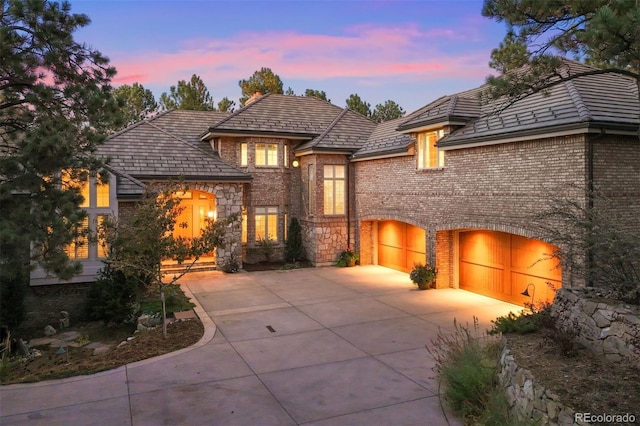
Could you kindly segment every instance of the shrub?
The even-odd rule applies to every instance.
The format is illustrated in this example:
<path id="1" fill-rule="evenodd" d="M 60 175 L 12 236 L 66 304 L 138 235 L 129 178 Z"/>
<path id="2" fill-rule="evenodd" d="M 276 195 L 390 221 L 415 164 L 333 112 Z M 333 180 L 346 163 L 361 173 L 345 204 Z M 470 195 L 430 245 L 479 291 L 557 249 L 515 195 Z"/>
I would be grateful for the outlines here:
<path id="1" fill-rule="evenodd" d="M 285 258 L 286 262 L 293 263 L 305 259 L 306 256 L 302 240 L 302 230 L 298 221 L 295 217 L 291 219 L 288 229 L 288 236 L 285 247 Z"/>
<path id="2" fill-rule="evenodd" d="M 256 243 L 258 248 L 258 252 L 265 257 L 266 262 L 271 262 L 275 248 L 275 242 L 269 237 L 265 238 L 259 237 Z"/>
<path id="3" fill-rule="evenodd" d="M 25 290 L 28 285 L 28 274 L 24 268 L 10 268 L 6 265 L 2 265 L 2 272 L 0 276 L 0 324 L 6 325 L 10 328 L 16 327 L 21 323 L 25 316 L 24 296 Z"/>
<path id="4" fill-rule="evenodd" d="M 496 384 L 498 349 L 497 343 L 487 344 L 478 331 L 477 318 L 474 317 L 473 330 L 454 321 L 455 332 L 453 334 L 440 332 L 431 347 L 426 348 L 436 361 L 436 369 L 444 386 L 444 396 L 453 411 L 465 419 L 477 418 L 486 410 L 489 397 Z"/>
<path id="5" fill-rule="evenodd" d="M 416 264 L 413 269 L 410 273 L 410 278 L 414 283 L 418 285 L 420 289 L 424 289 L 428 288 L 433 285 L 434 280 L 436 279 L 437 273 L 436 268 L 426 264 Z"/>
<path id="6" fill-rule="evenodd" d="M 346 249 L 342 251 L 338 257 L 337 266 L 341 267 L 354 266 L 359 259 L 358 253 L 347 247 Z"/>
<path id="7" fill-rule="evenodd" d="M 511 312 L 504 316 L 501 316 L 492 321 L 493 326 L 489 333 L 492 334 L 501 334 L 511 333 L 524 334 L 536 332 L 543 328 L 554 328 L 554 322 L 551 316 L 550 311 L 551 305 L 546 303 L 536 307 L 530 304 L 527 310 L 523 310 L 518 314 Z"/>
<path id="8" fill-rule="evenodd" d="M 113 270 L 107 266 L 99 272 L 99 276 L 97 280 L 89 289 L 85 306 L 86 317 L 91 320 L 100 320 L 108 323 L 112 322 L 117 323 L 121 323 L 132 322 L 135 318 L 138 308 L 137 299 L 139 284 L 137 279 L 127 277 L 123 271 L 119 270 Z"/>

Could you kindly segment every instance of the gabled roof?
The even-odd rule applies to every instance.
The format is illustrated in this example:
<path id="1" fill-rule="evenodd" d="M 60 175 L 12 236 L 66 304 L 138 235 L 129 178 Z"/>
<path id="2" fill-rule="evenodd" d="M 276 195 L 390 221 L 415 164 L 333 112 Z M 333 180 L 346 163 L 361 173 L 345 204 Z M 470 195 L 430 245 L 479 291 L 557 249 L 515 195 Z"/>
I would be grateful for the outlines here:
<path id="1" fill-rule="evenodd" d="M 409 133 L 402 133 L 397 130 L 398 126 L 408 118 L 402 117 L 397 119 L 381 123 L 375 129 L 370 135 L 362 148 L 353 154 L 352 158 L 355 160 L 373 157 L 380 155 L 390 155 L 400 153 L 405 153 L 413 141 Z"/>
<path id="2" fill-rule="evenodd" d="M 481 117 L 471 121 L 464 127 L 438 141 L 438 146 L 442 148 L 483 144 L 500 143 L 513 138 L 538 138 L 545 134 L 567 134 L 581 132 L 608 130 L 620 132 L 636 133 L 640 124 L 638 117 L 638 91 L 634 79 L 617 74 L 610 73 L 580 77 L 555 85 L 546 93 L 537 93 L 524 98 L 497 113 L 493 113 L 498 103 L 492 103 L 481 106 Z M 565 60 L 565 70 L 566 75 L 592 71 L 597 69 L 573 61 Z"/>
<path id="3" fill-rule="evenodd" d="M 408 115 L 402 123 L 398 127 L 398 131 L 408 131 L 417 130 L 432 125 L 445 123 L 456 124 L 464 124 L 470 120 L 480 116 L 480 104 L 479 95 L 485 87 L 481 87 L 452 95 L 444 96 Z"/>
<path id="4" fill-rule="evenodd" d="M 201 136 L 203 133 L 212 122 L 216 122 L 223 119 L 230 113 L 214 111 L 169 110 L 158 115 L 148 120 L 150 122 L 167 132 L 197 146 L 206 151 L 211 149 L 209 143 L 201 141 Z"/>
<path id="5" fill-rule="evenodd" d="M 297 147 L 295 151 L 300 152 L 311 150 L 334 150 L 350 152 L 363 146 L 366 142 L 367 138 L 376 127 L 377 123 L 358 113 L 344 108 L 331 124 L 316 138 Z"/>
<path id="6" fill-rule="evenodd" d="M 183 125 L 174 122 L 189 117 L 185 122 L 203 117 L 200 111 L 194 111 L 170 111 L 164 115 L 137 123 L 111 136 L 98 148 L 98 155 L 111 159 L 110 166 L 116 171 L 139 180 L 181 178 L 190 180 L 237 181 L 250 181 L 251 176 L 226 163 L 209 148 L 201 146 L 199 141 L 187 141 L 181 137 Z M 190 128 L 185 134 L 185 138 L 193 138 L 194 130 Z"/>
<path id="7" fill-rule="evenodd" d="M 291 96 L 276 94 L 268 94 L 260 97 L 248 105 L 210 126 L 209 131 L 210 136 L 223 135 L 257 135 L 295 137 L 310 139 L 317 136 L 326 130 L 341 112 L 342 108 L 314 97 L 300 96 Z"/>

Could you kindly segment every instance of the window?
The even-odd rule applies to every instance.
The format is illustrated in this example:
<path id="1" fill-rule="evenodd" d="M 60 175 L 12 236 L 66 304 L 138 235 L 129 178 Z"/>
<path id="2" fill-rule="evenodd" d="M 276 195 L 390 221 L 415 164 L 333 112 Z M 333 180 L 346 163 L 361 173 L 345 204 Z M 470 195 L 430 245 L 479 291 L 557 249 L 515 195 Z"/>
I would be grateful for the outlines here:
<path id="1" fill-rule="evenodd" d="M 77 233 L 76 237 L 73 242 L 66 247 L 65 251 L 71 260 L 78 259 L 89 259 L 89 218 L 85 217 L 82 222 L 81 222 L 76 226 L 74 231 Z"/>
<path id="2" fill-rule="evenodd" d="M 345 213 L 345 165 L 324 165 L 324 215 L 337 215 Z"/>
<path id="3" fill-rule="evenodd" d="M 256 159 L 255 157 L 256 166 L 278 166 L 278 144 L 271 144 L 257 143 L 256 146 Z"/>
<path id="4" fill-rule="evenodd" d="M 307 188 L 309 208 L 309 214 L 312 215 L 315 213 L 316 207 L 315 183 L 315 164 L 308 164 L 308 184 Z"/>
<path id="5" fill-rule="evenodd" d="M 101 208 L 110 207 L 110 193 L 109 182 L 102 183 L 96 178 L 96 207 Z"/>
<path id="6" fill-rule="evenodd" d="M 444 134 L 443 130 L 436 131 L 432 131 L 418 134 L 417 147 L 417 153 L 418 159 L 417 164 L 419 169 L 442 167 L 444 166 L 444 152 L 437 149 L 435 145 L 436 143 Z"/>
<path id="7" fill-rule="evenodd" d="M 284 224 L 283 229 L 283 234 L 284 232 L 283 239 L 285 242 L 288 238 L 288 229 L 289 225 L 288 220 L 288 214 L 286 213 L 284 213 L 283 224 Z"/>
<path id="8" fill-rule="evenodd" d="M 241 220 L 241 242 L 243 243 L 247 243 L 248 239 L 248 235 L 247 216 L 247 211 L 246 207 L 242 207 Z"/>
<path id="9" fill-rule="evenodd" d="M 109 216 L 107 215 L 97 215 L 96 231 L 97 237 L 96 239 L 97 243 L 97 258 L 106 258 L 108 254 L 108 248 L 106 242 L 105 236 L 101 230 L 105 222 Z"/>
<path id="10" fill-rule="evenodd" d="M 288 158 L 288 146 L 286 143 L 283 148 L 283 163 L 284 167 L 289 167 Z"/>
<path id="11" fill-rule="evenodd" d="M 278 240 L 277 224 L 278 224 L 278 207 L 256 207 L 255 214 L 256 241 L 261 239 Z"/>
<path id="12" fill-rule="evenodd" d="M 240 146 L 240 166 L 242 166 L 246 167 L 248 164 L 248 150 L 247 143 L 241 143 Z"/>

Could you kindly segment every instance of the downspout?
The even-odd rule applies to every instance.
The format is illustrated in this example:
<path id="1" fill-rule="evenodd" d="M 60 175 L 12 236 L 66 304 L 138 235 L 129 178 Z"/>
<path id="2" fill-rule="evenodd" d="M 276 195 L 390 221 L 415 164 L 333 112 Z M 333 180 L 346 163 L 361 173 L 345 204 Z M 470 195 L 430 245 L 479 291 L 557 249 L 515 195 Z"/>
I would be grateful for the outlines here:
<path id="1" fill-rule="evenodd" d="M 586 135 L 587 139 L 587 191 L 588 189 L 587 198 L 587 210 L 588 214 L 592 215 L 594 206 L 594 139 L 603 136 L 604 132 L 599 135 L 594 137 L 588 134 Z M 590 246 L 587 253 L 587 271 L 589 271 L 587 277 L 587 287 L 593 287 L 592 269 L 594 260 L 594 253 Z"/>

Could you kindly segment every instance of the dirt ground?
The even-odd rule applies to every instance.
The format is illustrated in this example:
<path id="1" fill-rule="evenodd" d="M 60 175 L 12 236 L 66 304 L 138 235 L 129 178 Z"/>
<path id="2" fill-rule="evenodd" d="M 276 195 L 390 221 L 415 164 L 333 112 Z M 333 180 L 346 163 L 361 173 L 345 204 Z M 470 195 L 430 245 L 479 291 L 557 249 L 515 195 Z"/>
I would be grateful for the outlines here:
<path id="1" fill-rule="evenodd" d="M 83 323 L 64 331 L 78 331 L 79 337 L 67 347 L 68 352 L 61 354 L 55 353 L 60 349 L 49 345 L 35 347 L 42 355 L 23 359 L 13 359 L 2 368 L 2 384 L 23 383 L 62 378 L 80 375 L 85 375 L 115 368 L 130 363 L 172 352 L 189 346 L 199 341 L 203 334 L 203 325 L 197 318 L 188 320 L 171 322 L 167 327 L 167 338 L 163 338 L 162 327 L 133 334 L 132 326 L 115 328 L 105 326 L 101 323 Z M 94 349 L 87 348 L 92 341 L 113 346 L 104 353 L 94 356 Z M 80 343 L 81 347 L 73 347 Z M 126 341 L 132 335 L 133 339 Z"/>
<path id="2" fill-rule="evenodd" d="M 564 404 L 572 408 L 577 412 L 588 412 L 594 414 L 621 414 L 630 413 L 635 415 L 637 424 L 640 424 L 640 371 L 622 362 L 613 363 L 597 357 L 579 347 L 575 356 L 565 356 L 551 340 L 539 333 L 521 335 L 507 334 L 507 346 L 513 354 L 518 365 L 531 371 L 536 381 L 559 396 Z"/>

